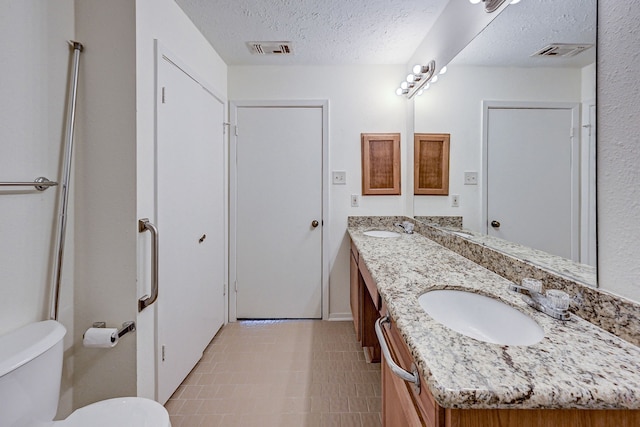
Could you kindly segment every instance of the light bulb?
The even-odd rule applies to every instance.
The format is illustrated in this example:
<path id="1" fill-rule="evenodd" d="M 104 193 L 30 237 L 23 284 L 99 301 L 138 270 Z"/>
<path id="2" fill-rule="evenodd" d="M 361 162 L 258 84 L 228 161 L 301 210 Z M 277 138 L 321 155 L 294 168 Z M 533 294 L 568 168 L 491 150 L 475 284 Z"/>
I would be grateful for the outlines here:
<path id="1" fill-rule="evenodd" d="M 516 4 L 520 2 L 520 0 L 511 0 L 510 4 Z"/>
<path id="2" fill-rule="evenodd" d="M 433 77 L 430 81 L 432 83 L 436 83 L 438 81 L 438 77 L 437 75 Z"/>
<path id="3" fill-rule="evenodd" d="M 405 90 L 409 88 L 409 86 L 408 82 L 404 81 L 400 84 L 400 88 L 404 90 Z"/>
<path id="4" fill-rule="evenodd" d="M 417 91 L 417 96 L 421 96 L 423 94 L 424 90 L 425 89 L 421 89 Z"/>
<path id="5" fill-rule="evenodd" d="M 481 0 L 469 0 L 471 4 L 476 4 L 480 3 Z"/>
<path id="6" fill-rule="evenodd" d="M 415 77 L 414 74 L 408 74 L 406 78 L 406 81 L 410 83 L 412 83 L 415 81 Z"/>
<path id="7" fill-rule="evenodd" d="M 403 95 L 403 89 L 399 88 L 397 88 L 396 93 L 396 95 L 400 96 Z"/>
<path id="8" fill-rule="evenodd" d="M 430 87 L 430 83 L 427 83 L 423 88 L 424 91 L 428 90 Z"/>
<path id="9" fill-rule="evenodd" d="M 413 74 L 422 74 L 427 71 L 423 71 L 425 67 L 419 64 L 416 64 L 413 68 Z"/>
<path id="10" fill-rule="evenodd" d="M 447 71 L 447 66 L 444 66 L 440 71 L 440 73 L 438 74 L 442 75 L 446 73 Z"/>

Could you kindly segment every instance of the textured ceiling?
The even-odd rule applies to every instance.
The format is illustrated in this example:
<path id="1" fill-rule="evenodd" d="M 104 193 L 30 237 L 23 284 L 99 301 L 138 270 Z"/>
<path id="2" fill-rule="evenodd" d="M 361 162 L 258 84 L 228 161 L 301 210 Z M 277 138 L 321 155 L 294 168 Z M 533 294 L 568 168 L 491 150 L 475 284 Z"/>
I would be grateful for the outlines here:
<path id="1" fill-rule="evenodd" d="M 452 64 L 523 67 L 581 67 L 595 62 L 597 19 L 597 0 L 521 0 L 519 4 L 509 6 L 453 60 Z M 551 43 L 592 43 L 594 47 L 571 58 L 547 57 L 530 57 L 530 55 Z"/>
<path id="2" fill-rule="evenodd" d="M 446 4 L 448 0 L 175 0 L 209 41 L 228 65 L 273 64 L 401 64 L 406 63 Z M 294 56 L 267 56 L 250 54 L 245 44 L 249 41 L 292 41 Z"/>
<path id="3" fill-rule="evenodd" d="M 446 4 L 446 0 L 175 0 L 212 45 L 228 65 L 406 64 Z M 549 58 L 529 58 L 531 54 L 550 43 L 595 43 L 596 27 L 596 0 L 523 0 L 518 4 L 509 6 L 452 62 L 460 64 L 496 66 L 583 66 L 595 61 L 595 48 L 569 59 Z M 250 41 L 291 41 L 294 54 L 286 56 L 251 55 L 245 43 Z"/>

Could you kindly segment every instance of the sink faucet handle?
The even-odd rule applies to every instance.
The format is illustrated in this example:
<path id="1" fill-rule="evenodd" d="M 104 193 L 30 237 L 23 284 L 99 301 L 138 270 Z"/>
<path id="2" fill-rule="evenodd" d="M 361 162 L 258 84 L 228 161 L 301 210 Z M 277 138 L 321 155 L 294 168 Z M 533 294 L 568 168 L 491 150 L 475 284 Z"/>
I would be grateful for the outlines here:
<path id="1" fill-rule="evenodd" d="M 524 288 L 530 291 L 536 292 L 537 293 L 541 293 L 542 291 L 542 281 L 537 279 L 531 278 L 523 278 L 521 283 Z"/>
<path id="2" fill-rule="evenodd" d="M 546 291 L 546 296 L 549 303 L 552 309 L 559 311 L 565 311 L 569 308 L 570 298 L 568 294 L 563 291 L 555 289 L 550 289 Z"/>

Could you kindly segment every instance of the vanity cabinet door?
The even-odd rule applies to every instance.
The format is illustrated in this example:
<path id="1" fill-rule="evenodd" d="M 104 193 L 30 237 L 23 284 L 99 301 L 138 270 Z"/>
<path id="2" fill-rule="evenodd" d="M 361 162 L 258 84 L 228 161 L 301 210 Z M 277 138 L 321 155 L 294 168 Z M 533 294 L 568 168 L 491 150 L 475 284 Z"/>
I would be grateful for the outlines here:
<path id="1" fill-rule="evenodd" d="M 416 425 L 430 427 L 445 427 L 445 411 L 435 401 L 422 377 L 420 379 L 422 384 L 420 392 L 411 384 L 393 374 L 383 358 L 382 374 L 383 414 L 383 426 L 388 427 Z M 395 362 L 404 370 L 411 372 L 413 360 L 409 350 L 393 322 L 383 325 L 383 330 L 390 353 Z M 405 424 L 398 423 L 397 418 L 403 414 L 406 418 Z"/>
<path id="2" fill-rule="evenodd" d="M 407 383 L 395 375 L 387 365 L 383 355 L 382 360 L 382 406 L 383 426 L 387 427 L 404 426 L 410 427 L 417 426 L 424 426 L 427 424 L 419 417 L 419 412 L 413 400 L 410 392 L 407 388 Z"/>

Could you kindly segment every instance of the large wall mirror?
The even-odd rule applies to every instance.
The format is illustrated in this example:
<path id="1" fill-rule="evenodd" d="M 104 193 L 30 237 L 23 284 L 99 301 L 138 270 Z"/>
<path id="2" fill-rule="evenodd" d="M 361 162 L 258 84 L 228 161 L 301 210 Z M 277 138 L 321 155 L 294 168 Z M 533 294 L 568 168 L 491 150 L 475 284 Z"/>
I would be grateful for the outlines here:
<path id="1" fill-rule="evenodd" d="M 415 133 L 450 133 L 450 191 L 448 196 L 414 196 L 414 213 L 416 217 L 439 216 L 462 216 L 464 229 L 470 231 L 471 238 L 506 251 L 512 250 L 550 268 L 560 269 L 585 283 L 595 286 L 596 247 L 595 218 L 595 129 L 597 0 L 523 0 L 509 6 L 482 32 L 448 64 L 446 72 L 421 96 L 415 98 Z M 458 195 L 459 207 L 452 207 L 452 195 Z"/>

